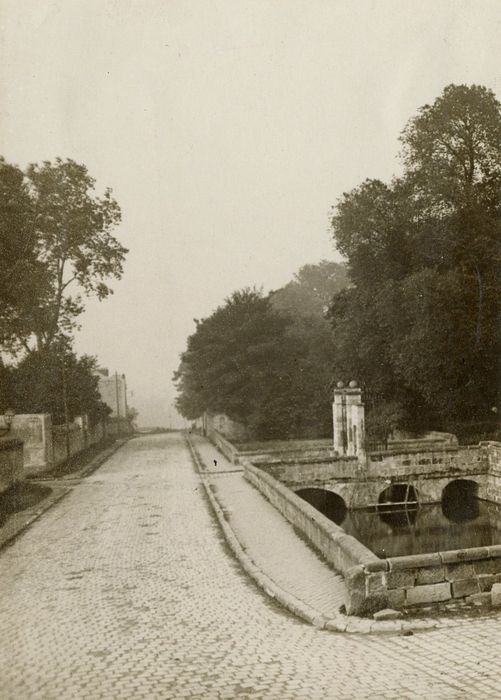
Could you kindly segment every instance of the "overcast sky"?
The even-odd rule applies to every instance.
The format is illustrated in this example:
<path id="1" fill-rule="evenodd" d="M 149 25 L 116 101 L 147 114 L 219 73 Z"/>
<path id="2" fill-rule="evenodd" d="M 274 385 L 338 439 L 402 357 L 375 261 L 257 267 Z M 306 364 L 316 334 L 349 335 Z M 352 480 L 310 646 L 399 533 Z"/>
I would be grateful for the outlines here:
<path id="1" fill-rule="evenodd" d="M 110 186 L 123 211 L 123 223 L 115 233 L 130 250 L 123 280 L 114 284 L 115 295 L 102 303 L 89 301 L 77 342 L 78 351 L 97 355 L 102 365 L 125 373 L 143 424 L 166 424 L 174 394 L 171 378 L 195 319 L 209 315 L 233 290 L 252 284 L 268 290 L 283 285 L 302 264 L 336 258 L 328 234 L 328 211 L 340 195 L 368 177 L 390 178 L 399 169 L 397 136 L 406 122 L 422 104 L 433 101 L 448 83 L 483 83 L 501 96 L 501 0 L 109 0 L 0 0 L 0 154 L 19 165 L 66 156 L 86 164 L 100 187 Z"/>

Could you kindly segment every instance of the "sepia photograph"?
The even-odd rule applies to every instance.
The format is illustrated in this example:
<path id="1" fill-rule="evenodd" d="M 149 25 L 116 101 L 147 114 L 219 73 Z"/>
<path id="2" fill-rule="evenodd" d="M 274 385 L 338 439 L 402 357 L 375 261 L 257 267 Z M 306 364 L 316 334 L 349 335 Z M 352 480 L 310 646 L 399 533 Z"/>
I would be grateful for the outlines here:
<path id="1" fill-rule="evenodd" d="M 0 0 L 0 700 L 501 700 L 501 0 Z"/>

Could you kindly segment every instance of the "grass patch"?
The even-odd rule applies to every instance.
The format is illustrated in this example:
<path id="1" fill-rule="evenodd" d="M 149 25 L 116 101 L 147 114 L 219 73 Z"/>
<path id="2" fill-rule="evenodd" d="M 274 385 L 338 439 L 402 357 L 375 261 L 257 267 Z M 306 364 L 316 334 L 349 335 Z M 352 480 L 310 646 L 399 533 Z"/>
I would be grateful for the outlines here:
<path id="1" fill-rule="evenodd" d="M 12 515 L 33 507 L 49 496 L 53 492 L 50 487 L 37 484 L 27 481 L 16 484 L 0 495 L 0 528 L 4 525 Z"/>

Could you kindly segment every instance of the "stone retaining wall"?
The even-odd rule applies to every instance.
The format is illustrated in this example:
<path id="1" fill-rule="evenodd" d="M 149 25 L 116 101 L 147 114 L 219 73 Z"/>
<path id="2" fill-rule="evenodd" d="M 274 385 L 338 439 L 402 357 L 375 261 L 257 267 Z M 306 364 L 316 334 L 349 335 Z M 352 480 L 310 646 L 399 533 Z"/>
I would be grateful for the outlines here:
<path id="1" fill-rule="evenodd" d="M 349 572 L 360 571 L 365 577 L 365 570 L 376 570 L 381 560 L 372 552 L 357 540 L 299 497 L 269 474 L 244 460 L 244 472 L 246 479 L 256 487 L 282 514 L 323 556 L 334 569 L 344 575 L 348 588 L 348 603 L 347 610 L 349 614 L 357 614 L 367 609 L 377 609 L 386 605 L 386 601 L 381 600 L 379 594 L 373 595 L 369 589 L 361 599 L 358 578 L 352 582 Z"/>
<path id="2" fill-rule="evenodd" d="M 435 603 L 489 591 L 495 582 L 501 582 L 501 545 L 381 559 L 359 542 L 268 473 L 244 460 L 245 476 L 324 557 L 336 570 L 344 575 L 348 591 L 347 614 L 362 614 L 386 607 L 400 608 Z"/>
<path id="3" fill-rule="evenodd" d="M 501 545 L 390 558 L 376 562 L 355 567 L 346 575 L 350 582 L 352 605 L 365 600 L 369 597 L 376 595 L 386 599 L 390 607 L 397 608 L 408 607 L 446 601 L 455 598 L 463 598 L 478 593 L 490 591 L 494 583 L 501 582 Z"/>
<path id="4" fill-rule="evenodd" d="M 240 464 L 239 459 L 239 452 L 237 448 L 230 442 L 220 433 L 214 430 L 211 436 L 212 441 L 225 457 L 231 462 L 236 465 Z"/>
<path id="5" fill-rule="evenodd" d="M 19 440 L 12 438 L 0 438 L 0 493 L 2 493 L 19 481 L 23 478 L 23 443 Z"/>
<path id="6" fill-rule="evenodd" d="M 478 485 L 478 496 L 501 504 L 501 443 L 489 442 L 473 447 L 444 446 L 439 450 L 410 450 L 403 453 L 377 453 L 369 455 L 366 465 L 356 459 L 282 459 L 278 462 L 268 460 L 256 466 L 243 457 L 245 475 L 286 518 L 300 531 L 334 568 L 345 576 L 348 590 L 348 614 L 359 614 L 389 605 L 395 608 L 411 607 L 450 600 L 490 591 L 494 583 L 501 582 L 501 545 L 380 559 L 368 549 L 295 494 L 291 489 L 314 485 L 334 491 L 343 497 L 348 506 L 355 507 L 377 501 L 378 482 L 385 476 L 387 482 L 410 482 L 415 486 L 420 502 L 440 501 L 443 489 L 453 479 L 473 479 Z"/>
<path id="7" fill-rule="evenodd" d="M 218 448 L 233 464 L 238 465 L 242 459 L 248 459 L 255 464 L 268 463 L 281 465 L 287 463 L 316 460 L 330 464 L 334 456 L 331 441 L 325 440 L 311 440 L 267 441 L 267 443 L 232 443 L 227 437 L 213 428 L 210 433 L 209 438 Z"/>

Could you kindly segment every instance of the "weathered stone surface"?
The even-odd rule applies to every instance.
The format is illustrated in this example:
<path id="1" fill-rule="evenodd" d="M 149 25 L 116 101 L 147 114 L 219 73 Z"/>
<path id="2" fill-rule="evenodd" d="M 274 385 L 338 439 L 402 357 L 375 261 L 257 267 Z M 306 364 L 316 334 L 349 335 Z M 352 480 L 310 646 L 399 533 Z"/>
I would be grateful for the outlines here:
<path id="1" fill-rule="evenodd" d="M 388 590 L 386 594 L 387 596 L 389 606 L 393 608 L 400 608 L 404 606 L 405 602 L 405 589 L 402 588 L 398 589 Z"/>
<path id="2" fill-rule="evenodd" d="M 357 590 L 364 595 L 365 591 L 365 574 L 361 566 L 355 566 L 348 570 L 345 577 L 345 582 L 347 586 L 350 591 Z"/>
<path id="3" fill-rule="evenodd" d="M 477 574 L 492 574 L 501 573 L 501 558 L 490 558 L 483 560 L 475 561 L 473 565 L 474 565 L 474 569 Z"/>
<path id="4" fill-rule="evenodd" d="M 491 596 L 490 592 L 481 592 L 479 593 L 475 593 L 466 597 L 466 601 L 475 605 L 482 606 L 491 606 Z"/>
<path id="5" fill-rule="evenodd" d="M 383 578 L 384 574 L 382 573 L 374 573 L 366 575 L 366 591 L 370 594 L 376 593 L 377 594 L 386 593 L 386 586 Z"/>
<path id="6" fill-rule="evenodd" d="M 451 597 L 451 585 L 447 582 L 418 586 L 408 589 L 406 598 L 408 605 L 415 605 L 432 602 L 437 602 L 449 600 Z"/>
<path id="7" fill-rule="evenodd" d="M 445 570 L 443 566 L 438 567 L 424 567 L 420 569 L 416 572 L 416 582 L 419 586 L 419 584 L 426 584 L 437 583 L 441 582 L 445 580 Z"/>
<path id="8" fill-rule="evenodd" d="M 370 562 L 364 565 L 365 571 L 370 573 L 384 571 L 388 571 L 389 567 L 389 562 L 385 559 L 378 559 L 380 560 Z"/>
<path id="9" fill-rule="evenodd" d="M 496 576 L 487 574 L 485 575 L 481 575 L 477 576 L 477 578 L 481 592 L 490 592 L 492 586 L 496 581 Z"/>
<path id="10" fill-rule="evenodd" d="M 427 554 L 422 554 L 389 558 L 390 571 L 397 571 L 416 568 L 438 566 L 442 564 L 442 561 L 438 553 L 431 553 Z"/>
<path id="11" fill-rule="evenodd" d="M 466 579 L 473 578 L 475 575 L 473 564 L 467 563 L 463 564 L 450 564 L 446 566 L 446 580 L 451 581 L 461 580 Z"/>
<path id="12" fill-rule="evenodd" d="M 480 592 L 479 584 L 476 578 L 468 579 L 456 581 L 452 581 L 452 593 L 454 598 L 458 598 L 468 596 Z"/>
<path id="13" fill-rule="evenodd" d="M 501 545 L 494 545 L 488 547 L 488 555 L 493 558 L 495 557 L 500 558 L 501 556 Z"/>
<path id="14" fill-rule="evenodd" d="M 497 607 L 501 607 L 501 583 L 496 583 L 492 585 L 491 594 L 491 602 L 493 606 Z"/>
<path id="15" fill-rule="evenodd" d="M 348 615 L 357 615 L 361 613 L 365 599 L 365 594 L 357 590 L 350 590 L 348 594 L 348 601 L 346 607 L 346 611 Z"/>
<path id="16" fill-rule="evenodd" d="M 391 571 L 386 574 L 387 585 L 389 589 L 405 588 L 414 586 L 415 580 L 415 575 L 413 571 Z"/>
<path id="17" fill-rule="evenodd" d="M 466 549 L 445 551 L 440 553 L 440 557 L 443 563 L 451 563 L 476 560 L 487 558 L 489 555 L 487 547 L 480 547 L 476 548 L 472 548 Z"/>
<path id="18" fill-rule="evenodd" d="M 374 620 L 379 621 L 394 620 L 401 619 L 403 616 L 402 612 L 390 608 L 386 608 L 377 612 L 373 616 Z"/>

